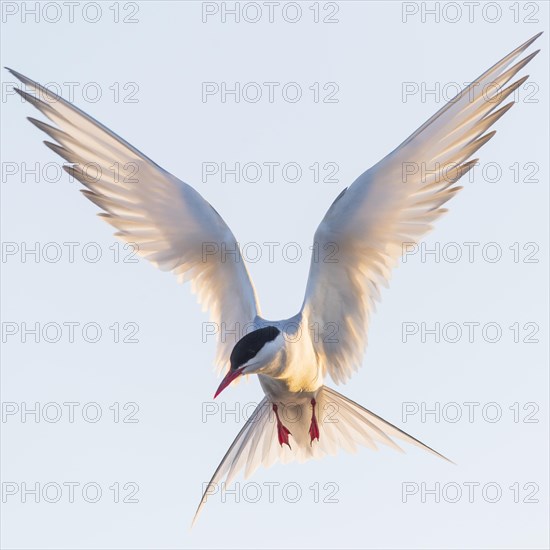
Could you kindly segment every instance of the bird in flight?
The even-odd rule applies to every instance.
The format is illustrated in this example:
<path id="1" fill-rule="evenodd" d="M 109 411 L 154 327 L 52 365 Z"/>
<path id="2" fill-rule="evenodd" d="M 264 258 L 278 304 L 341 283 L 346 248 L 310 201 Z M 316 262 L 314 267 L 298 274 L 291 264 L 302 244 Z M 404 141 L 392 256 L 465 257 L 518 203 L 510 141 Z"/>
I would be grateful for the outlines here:
<path id="1" fill-rule="evenodd" d="M 289 319 L 274 321 L 263 318 L 256 293 L 234 235 L 216 210 L 191 186 L 170 174 L 123 139 L 67 101 L 16 71 L 8 69 L 26 87 L 16 91 L 54 123 L 28 118 L 53 140 L 44 143 L 68 162 L 63 168 L 87 188 L 81 192 L 104 211 L 98 215 L 117 229 L 116 236 L 137 246 L 140 254 L 162 270 L 171 271 L 182 281 L 191 281 L 193 290 L 218 326 L 244 329 L 236 343 L 221 339 L 217 343 L 216 365 L 225 375 L 215 395 L 244 375 L 256 374 L 265 395 L 235 439 L 207 485 L 195 515 L 195 520 L 209 496 L 224 479 L 227 487 L 241 470 L 247 478 L 261 465 L 268 467 L 275 462 L 303 461 L 335 453 L 341 448 L 353 452 L 358 444 L 375 449 L 378 442 L 400 450 L 393 437 L 446 457 L 324 384 L 327 375 L 337 384 L 346 381 L 362 363 L 370 314 L 403 250 L 403 244 L 416 243 L 445 211 L 442 206 L 461 190 L 456 182 L 478 162 L 470 157 L 496 134 L 488 129 L 513 106 L 514 101 L 505 102 L 529 77 L 512 80 L 539 51 L 517 60 L 542 32 L 510 53 L 470 84 L 395 149 L 339 194 L 316 229 L 314 244 L 318 250 L 336 249 L 335 261 L 327 262 L 312 258 L 303 304 L 299 312 Z M 235 255 L 205 254 L 205 244 L 237 251 Z M 310 326 L 319 327 L 313 335 Z"/>

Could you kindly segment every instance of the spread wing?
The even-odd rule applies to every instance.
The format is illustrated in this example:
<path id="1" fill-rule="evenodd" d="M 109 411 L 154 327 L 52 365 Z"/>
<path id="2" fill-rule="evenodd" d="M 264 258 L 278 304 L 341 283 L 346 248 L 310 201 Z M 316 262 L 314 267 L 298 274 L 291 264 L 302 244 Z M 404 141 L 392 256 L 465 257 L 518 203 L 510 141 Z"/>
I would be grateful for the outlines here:
<path id="1" fill-rule="evenodd" d="M 256 294 L 241 256 L 230 255 L 226 258 L 221 256 L 222 243 L 229 250 L 239 250 L 234 235 L 221 217 L 195 189 L 167 172 L 107 128 L 65 100 L 17 72 L 10 70 L 31 93 L 16 89 L 19 94 L 52 121 L 55 126 L 29 117 L 31 122 L 54 140 L 45 144 L 69 163 L 63 167 L 86 187 L 82 193 L 104 211 L 98 215 L 117 229 L 116 236 L 137 246 L 140 254 L 162 270 L 174 272 L 180 281 L 189 280 L 204 308 L 210 310 L 211 319 L 220 326 L 223 321 L 227 327 L 242 326 L 253 321 L 259 310 Z M 227 365 L 234 342 L 219 341 L 216 362 L 221 370 Z"/>
<path id="2" fill-rule="evenodd" d="M 302 312 L 308 324 L 315 323 L 320 332 L 314 344 L 317 356 L 324 373 L 328 372 L 336 383 L 346 381 L 361 363 L 367 342 L 366 333 L 370 313 L 379 297 L 380 285 L 387 286 L 391 270 L 401 255 L 405 243 L 415 243 L 431 228 L 431 224 L 446 211 L 442 206 L 462 188 L 455 184 L 477 161 L 468 159 L 496 133 L 486 131 L 513 106 L 513 101 L 500 106 L 528 77 L 507 84 L 539 51 L 534 52 L 510 67 L 540 34 L 519 47 L 478 78 L 448 103 L 391 153 L 364 173 L 335 200 L 316 231 L 314 239 L 316 249 L 331 251 L 334 262 L 320 262 L 313 256 Z"/>

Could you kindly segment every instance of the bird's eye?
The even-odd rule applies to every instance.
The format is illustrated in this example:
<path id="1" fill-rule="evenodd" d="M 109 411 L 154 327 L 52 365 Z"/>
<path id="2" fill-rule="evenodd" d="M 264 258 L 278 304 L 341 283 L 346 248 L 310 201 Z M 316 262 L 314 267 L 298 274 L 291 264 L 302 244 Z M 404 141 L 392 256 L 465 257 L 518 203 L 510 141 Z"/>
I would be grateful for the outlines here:
<path id="1" fill-rule="evenodd" d="M 280 332 L 276 327 L 269 326 L 251 332 L 246 335 L 240 340 L 236 344 L 230 356 L 231 370 L 235 370 L 245 364 L 256 356 L 261 349 L 269 342 L 270 342 L 276 338 Z"/>

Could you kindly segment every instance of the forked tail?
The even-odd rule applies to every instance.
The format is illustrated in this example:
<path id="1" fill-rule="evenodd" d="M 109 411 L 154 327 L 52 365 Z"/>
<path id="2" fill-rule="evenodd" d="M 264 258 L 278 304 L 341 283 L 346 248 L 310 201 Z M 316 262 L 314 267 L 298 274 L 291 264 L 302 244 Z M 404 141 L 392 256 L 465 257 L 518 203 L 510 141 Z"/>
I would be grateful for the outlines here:
<path id="1" fill-rule="evenodd" d="M 292 403 L 277 403 L 281 421 L 290 431 L 290 446 L 280 444 L 277 435 L 277 424 L 272 404 L 266 397 L 262 400 L 239 433 L 222 460 L 205 490 L 193 520 L 194 525 L 209 496 L 223 492 L 232 482 L 237 474 L 244 469 L 245 480 L 261 465 L 267 468 L 278 461 L 285 463 L 293 461 L 303 462 L 313 458 L 318 459 L 328 454 L 335 455 L 340 448 L 350 452 L 356 452 L 358 444 L 376 450 L 379 443 L 389 446 L 399 451 L 404 452 L 391 438 L 397 438 L 421 448 L 445 460 L 451 461 L 433 449 L 341 394 L 323 385 L 316 397 L 316 411 L 319 429 L 319 440 L 311 441 L 309 430 L 312 412 L 309 398 L 296 401 Z"/>

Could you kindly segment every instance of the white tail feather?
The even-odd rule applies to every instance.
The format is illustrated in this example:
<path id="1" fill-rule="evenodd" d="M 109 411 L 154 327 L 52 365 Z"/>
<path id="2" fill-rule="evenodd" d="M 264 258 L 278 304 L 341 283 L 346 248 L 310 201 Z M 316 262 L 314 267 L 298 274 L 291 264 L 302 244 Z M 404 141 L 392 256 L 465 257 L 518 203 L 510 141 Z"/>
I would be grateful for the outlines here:
<path id="1" fill-rule="evenodd" d="M 328 454 L 335 455 L 340 448 L 350 452 L 355 452 L 358 444 L 377 451 L 377 443 L 381 443 L 402 452 L 404 451 L 393 441 L 393 437 L 422 448 L 450 462 L 446 457 L 339 393 L 323 385 L 316 397 L 316 411 L 320 434 L 319 440 L 310 442 L 309 429 L 311 418 L 311 406 L 309 398 L 300 399 L 292 403 L 277 403 L 279 415 L 282 422 L 291 432 L 290 442 L 291 448 L 279 444 L 276 427 L 276 421 L 271 402 L 266 397 L 262 400 L 235 439 L 205 489 L 193 520 L 194 525 L 209 496 L 224 490 L 230 485 L 240 471 L 244 469 L 244 478 L 249 478 L 261 464 L 267 468 L 278 461 L 285 463 L 294 461 L 303 462 L 313 458 L 318 459 Z"/>

